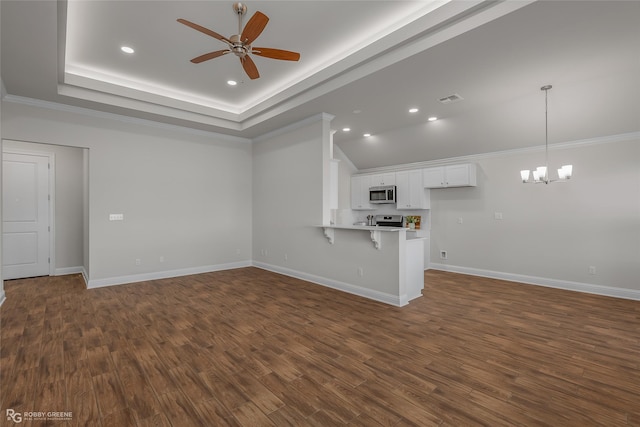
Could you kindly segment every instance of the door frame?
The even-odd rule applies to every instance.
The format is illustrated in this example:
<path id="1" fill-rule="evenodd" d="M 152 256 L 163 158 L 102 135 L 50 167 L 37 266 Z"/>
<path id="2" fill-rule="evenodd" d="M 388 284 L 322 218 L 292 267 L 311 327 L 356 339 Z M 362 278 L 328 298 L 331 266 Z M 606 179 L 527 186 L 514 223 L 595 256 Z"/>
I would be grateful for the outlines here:
<path id="1" fill-rule="evenodd" d="M 9 148 L 4 148 L 4 141 L 15 141 L 8 139 L 3 139 L 2 150 L 3 157 L 2 158 L 4 162 L 4 154 L 14 154 L 47 157 L 49 166 L 48 170 L 49 186 L 48 190 L 50 199 L 48 205 L 49 225 L 50 229 L 49 236 L 49 276 L 55 276 L 55 198 L 55 153 L 51 152 L 43 151 L 26 150 Z M 4 180 L 1 186 L 5 185 Z"/>

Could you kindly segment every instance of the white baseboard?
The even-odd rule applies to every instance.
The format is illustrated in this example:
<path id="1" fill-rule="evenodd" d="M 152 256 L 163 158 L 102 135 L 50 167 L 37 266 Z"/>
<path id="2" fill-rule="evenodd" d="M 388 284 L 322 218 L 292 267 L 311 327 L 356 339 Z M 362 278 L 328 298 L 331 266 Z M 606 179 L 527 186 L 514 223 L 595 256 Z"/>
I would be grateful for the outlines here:
<path id="1" fill-rule="evenodd" d="M 0 289 L 0 307 L 5 302 L 6 298 L 4 289 Z"/>
<path id="2" fill-rule="evenodd" d="M 299 279 L 352 294 L 380 302 L 400 307 L 408 304 L 409 300 L 406 295 L 398 296 L 373 290 L 323 277 L 310 274 L 303 272 L 265 263 L 253 261 L 252 265 L 259 268 Z"/>
<path id="3" fill-rule="evenodd" d="M 465 267 L 434 263 L 430 263 L 430 269 L 459 273 L 483 277 L 498 279 L 528 284 L 593 294 L 618 298 L 634 300 L 640 300 L 640 290 L 602 286 L 577 282 L 540 277 L 509 273 Z"/>
<path id="4" fill-rule="evenodd" d="M 56 268 L 53 275 L 57 276 L 73 274 L 83 273 L 85 267 L 79 266 L 78 267 L 74 267 Z"/>
<path id="5" fill-rule="evenodd" d="M 190 268 L 132 275 L 122 276 L 100 279 L 86 280 L 86 272 L 84 274 L 88 289 L 146 281 L 177 277 L 196 274 L 247 267 L 252 265 L 251 261 L 242 261 L 240 262 L 230 263 Z"/>
<path id="6" fill-rule="evenodd" d="M 85 285 L 86 288 L 88 288 L 89 280 L 89 278 L 85 268 L 83 266 L 81 271 L 82 275 Z"/>

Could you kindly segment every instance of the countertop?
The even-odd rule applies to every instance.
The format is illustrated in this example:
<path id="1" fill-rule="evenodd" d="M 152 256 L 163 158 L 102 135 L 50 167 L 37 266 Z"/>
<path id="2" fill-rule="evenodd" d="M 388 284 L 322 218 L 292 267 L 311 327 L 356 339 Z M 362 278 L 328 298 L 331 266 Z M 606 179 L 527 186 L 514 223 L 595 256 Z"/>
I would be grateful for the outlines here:
<path id="1" fill-rule="evenodd" d="M 341 229 L 363 230 L 370 231 L 381 231 L 398 232 L 403 230 L 407 231 L 411 229 L 400 227 L 377 226 L 373 226 L 343 225 L 321 225 L 320 227 L 328 228 Z"/>

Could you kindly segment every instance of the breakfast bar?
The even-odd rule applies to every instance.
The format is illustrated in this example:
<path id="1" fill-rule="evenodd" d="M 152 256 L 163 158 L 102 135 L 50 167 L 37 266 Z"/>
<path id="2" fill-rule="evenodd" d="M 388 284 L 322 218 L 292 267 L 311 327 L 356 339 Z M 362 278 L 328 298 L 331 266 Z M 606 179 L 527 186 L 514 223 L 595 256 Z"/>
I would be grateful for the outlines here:
<path id="1" fill-rule="evenodd" d="M 386 261 L 390 269 L 398 269 L 392 275 L 398 280 L 393 283 L 387 283 L 386 292 L 391 294 L 394 305 L 402 306 L 421 296 L 424 285 L 424 238 L 408 238 L 408 229 L 401 227 L 346 225 L 322 225 L 323 232 L 329 244 L 336 247 L 336 251 L 340 251 L 339 247 L 343 242 L 353 248 L 354 242 L 358 242 L 359 252 L 365 252 L 370 251 L 372 247 L 375 249 L 371 256 L 376 252 L 383 251 L 382 262 Z M 356 258 L 354 253 L 354 267 L 361 279 L 358 286 L 367 288 L 374 284 L 364 280 L 362 268 L 357 266 Z"/>
<path id="2" fill-rule="evenodd" d="M 323 226 L 325 235 L 331 244 L 334 244 L 335 234 L 334 229 L 353 230 L 365 230 L 370 232 L 371 239 L 376 249 L 381 249 L 381 232 L 401 232 L 407 230 L 403 228 L 392 227 L 376 226 L 349 226 L 345 225 L 341 226 L 331 226 Z"/>

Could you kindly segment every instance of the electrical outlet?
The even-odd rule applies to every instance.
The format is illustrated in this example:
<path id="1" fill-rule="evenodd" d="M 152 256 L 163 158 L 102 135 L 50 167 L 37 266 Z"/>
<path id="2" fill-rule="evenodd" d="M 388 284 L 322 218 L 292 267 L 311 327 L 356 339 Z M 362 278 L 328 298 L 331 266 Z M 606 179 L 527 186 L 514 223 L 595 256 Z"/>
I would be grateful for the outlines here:
<path id="1" fill-rule="evenodd" d="M 236 255 L 240 255 L 241 253 L 241 249 L 236 249 Z"/>
<path id="2" fill-rule="evenodd" d="M 358 267 L 358 268 L 357 272 L 358 276 L 363 277 L 364 273 L 363 267 Z"/>
<path id="3" fill-rule="evenodd" d="M 497 220 L 503 220 L 503 213 L 501 212 L 494 212 L 494 219 Z"/>
<path id="4" fill-rule="evenodd" d="M 284 260 L 287 261 L 288 259 L 288 255 L 286 254 L 284 254 Z"/>
<path id="5" fill-rule="evenodd" d="M 141 259 L 135 259 L 135 265 L 141 265 L 142 262 Z"/>
<path id="6" fill-rule="evenodd" d="M 162 263 L 166 262 L 165 261 L 165 257 L 164 256 L 160 256 L 159 258 L 159 262 Z"/>
<path id="7" fill-rule="evenodd" d="M 458 224 L 463 224 L 463 218 L 461 217 L 459 217 L 457 221 Z"/>
<path id="8" fill-rule="evenodd" d="M 589 266 L 588 269 L 588 273 L 591 275 L 595 275 L 596 273 L 596 267 L 594 266 Z"/>
<path id="9" fill-rule="evenodd" d="M 441 250 L 440 253 L 440 258 L 444 260 L 446 260 L 448 257 L 447 251 L 445 250 Z"/>

